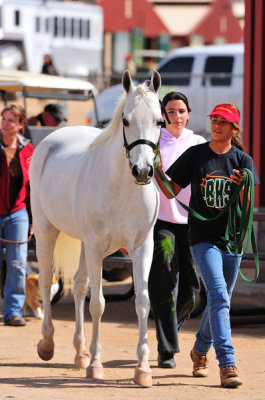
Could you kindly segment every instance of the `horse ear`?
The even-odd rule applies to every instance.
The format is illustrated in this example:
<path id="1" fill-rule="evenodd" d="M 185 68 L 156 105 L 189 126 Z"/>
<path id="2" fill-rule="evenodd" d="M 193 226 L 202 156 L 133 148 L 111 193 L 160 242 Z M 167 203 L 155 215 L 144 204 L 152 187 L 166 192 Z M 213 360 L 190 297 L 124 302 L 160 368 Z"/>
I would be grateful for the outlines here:
<path id="1" fill-rule="evenodd" d="M 159 73 L 154 69 L 152 72 L 151 82 L 150 86 L 151 90 L 154 90 L 152 91 L 157 92 L 159 89 L 161 85 L 161 78 Z"/>
<path id="2" fill-rule="evenodd" d="M 124 90 L 128 93 L 132 91 L 134 86 L 133 84 L 129 70 L 125 70 L 124 74 L 123 72 L 122 82 Z"/>

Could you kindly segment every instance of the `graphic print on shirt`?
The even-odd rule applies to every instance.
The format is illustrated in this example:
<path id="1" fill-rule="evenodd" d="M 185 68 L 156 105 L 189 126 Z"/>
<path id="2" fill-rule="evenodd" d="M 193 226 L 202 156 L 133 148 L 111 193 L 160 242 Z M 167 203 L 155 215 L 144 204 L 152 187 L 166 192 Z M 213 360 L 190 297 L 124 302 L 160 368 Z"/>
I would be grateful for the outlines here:
<path id="1" fill-rule="evenodd" d="M 228 202 L 231 196 L 232 192 L 232 183 L 229 177 L 222 175 L 221 172 L 217 170 L 205 175 L 207 176 L 202 179 L 202 183 L 200 185 L 203 198 L 207 206 L 208 207 L 220 209 L 224 208 Z"/>

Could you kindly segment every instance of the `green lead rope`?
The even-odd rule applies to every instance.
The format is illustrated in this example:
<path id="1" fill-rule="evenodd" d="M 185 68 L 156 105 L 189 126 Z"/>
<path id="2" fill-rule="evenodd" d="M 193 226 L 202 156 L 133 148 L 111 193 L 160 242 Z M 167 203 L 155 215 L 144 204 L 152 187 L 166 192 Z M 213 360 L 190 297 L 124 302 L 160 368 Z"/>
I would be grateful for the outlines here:
<path id="1" fill-rule="evenodd" d="M 225 234 L 226 247 L 230 254 L 236 257 L 241 254 L 244 255 L 248 250 L 251 244 L 256 267 L 256 275 L 254 279 L 248 279 L 242 272 L 239 265 L 239 273 L 244 280 L 248 282 L 254 282 L 258 277 L 260 268 L 256 242 L 253 225 L 254 193 L 254 178 L 252 172 L 246 168 L 241 169 L 240 172 L 244 173 L 242 181 L 239 185 L 234 185 L 235 189 L 233 195 L 220 213 L 216 216 L 212 218 L 205 218 L 195 211 L 177 199 L 166 179 L 162 171 L 156 166 L 156 171 L 162 182 L 171 195 L 176 198 L 179 204 L 194 217 L 203 221 L 213 221 L 221 217 L 224 213 L 228 212 L 227 224 Z M 242 205 L 242 209 L 239 204 L 239 193 L 244 186 L 244 191 Z M 232 245 L 229 239 L 229 233 L 231 233 L 235 243 Z M 248 193 L 250 193 L 250 198 L 249 207 L 247 207 L 248 201 Z M 245 248 L 243 251 L 244 241 L 247 236 Z"/>

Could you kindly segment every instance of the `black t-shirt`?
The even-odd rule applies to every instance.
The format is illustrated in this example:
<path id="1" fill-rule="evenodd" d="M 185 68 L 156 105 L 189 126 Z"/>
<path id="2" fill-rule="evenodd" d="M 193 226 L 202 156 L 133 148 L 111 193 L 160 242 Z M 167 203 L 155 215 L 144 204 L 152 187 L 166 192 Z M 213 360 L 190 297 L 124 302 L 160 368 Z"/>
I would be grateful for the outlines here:
<path id="1" fill-rule="evenodd" d="M 226 205 L 230 198 L 233 192 L 233 184 L 230 179 L 230 175 L 233 174 L 233 169 L 238 169 L 247 168 L 253 172 L 255 183 L 260 183 L 257 174 L 252 158 L 247 154 L 233 146 L 226 154 L 217 154 L 212 151 L 209 146 L 208 142 L 188 148 L 165 173 L 177 184 L 183 188 L 191 184 L 191 195 L 189 207 L 196 211 L 205 218 L 212 218 L 219 214 Z M 227 223 L 227 213 L 216 220 L 212 221 L 202 221 L 193 216 L 189 213 L 188 221 L 189 227 L 189 239 L 191 245 L 202 242 L 208 242 L 216 244 L 222 248 L 225 248 L 225 231 Z"/>

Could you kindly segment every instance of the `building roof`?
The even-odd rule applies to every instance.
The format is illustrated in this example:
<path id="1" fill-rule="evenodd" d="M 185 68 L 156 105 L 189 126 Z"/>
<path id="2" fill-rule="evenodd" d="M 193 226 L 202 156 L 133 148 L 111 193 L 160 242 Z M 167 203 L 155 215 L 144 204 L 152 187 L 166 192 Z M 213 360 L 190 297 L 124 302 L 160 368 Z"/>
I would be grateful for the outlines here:
<path id="1" fill-rule="evenodd" d="M 223 37 L 227 43 L 240 42 L 243 38 L 243 31 L 238 18 L 232 12 L 230 0 L 213 0 L 210 4 L 206 2 L 197 5 L 193 3 L 179 4 L 173 2 L 164 4 L 160 2 L 154 2 L 154 9 L 168 29 L 172 36 L 185 36 L 198 35 L 202 37 L 205 43 L 213 43 L 217 37 Z"/>
<path id="2" fill-rule="evenodd" d="M 146 0 L 98 0 L 98 4 L 104 9 L 104 32 L 130 32 L 131 29 L 135 28 L 139 28 L 143 30 L 146 37 L 156 37 L 161 33 L 168 33 L 168 28 L 154 11 L 153 6 Z"/>
<path id="3" fill-rule="evenodd" d="M 157 14 L 165 25 L 172 36 L 185 36 L 190 34 L 193 29 L 206 14 L 209 9 L 209 5 L 190 6 L 184 5 L 154 5 L 154 9 Z"/>
<path id="4" fill-rule="evenodd" d="M 215 0 L 209 8 L 207 13 L 199 22 L 189 34 L 197 34 L 201 35 L 204 39 L 204 43 L 213 43 L 216 37 L 224 37 L 227 43 L 234 43 L 239 42 L 243 40 L 243 31 L 239 23 L 238 19 L 234 16 L 232 12 L 230 0 Z"/>

